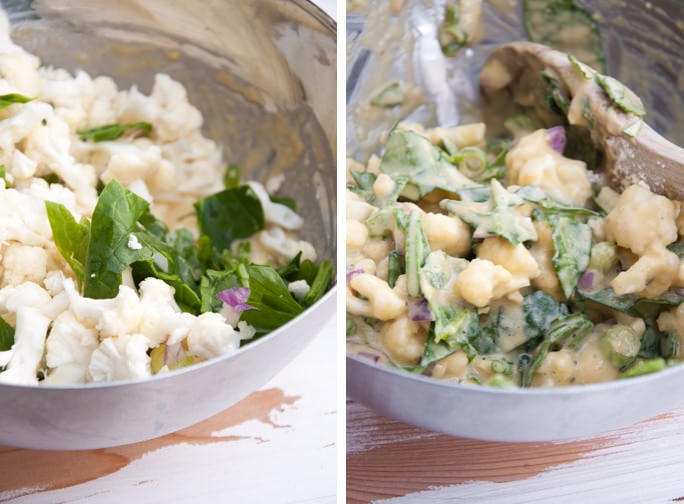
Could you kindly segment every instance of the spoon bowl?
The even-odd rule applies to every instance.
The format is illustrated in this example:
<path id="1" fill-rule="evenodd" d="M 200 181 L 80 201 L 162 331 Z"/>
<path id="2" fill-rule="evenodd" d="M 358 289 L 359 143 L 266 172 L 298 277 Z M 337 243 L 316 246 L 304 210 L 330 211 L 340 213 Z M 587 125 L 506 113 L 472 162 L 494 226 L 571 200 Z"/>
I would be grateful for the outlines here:
<path id="1" fill-rule="evenodd" d="M 620 191 L 632 184 L 645 183 L 651 191 L 676 200 L 684 200 L 684 150 L 660 135 L 642 119 L 644 111 L 640 100 L 631 90 L 615 79 L 601 74 L 565 53 L 541 44 L 524 41 L 517 41 L 501 45 L 493 51 L 484 63 L 479 78 L 487 124 L 500 124 L 501 120 L 490 119 L 494 111 L 500 116 L 502 110 L 511 112 L 513 106 L 524 108 L 540 126 L 547 127 L 563 124 L 583 131 L 601 153 L 596 167 L 605 173 L 607 184 Z"/>

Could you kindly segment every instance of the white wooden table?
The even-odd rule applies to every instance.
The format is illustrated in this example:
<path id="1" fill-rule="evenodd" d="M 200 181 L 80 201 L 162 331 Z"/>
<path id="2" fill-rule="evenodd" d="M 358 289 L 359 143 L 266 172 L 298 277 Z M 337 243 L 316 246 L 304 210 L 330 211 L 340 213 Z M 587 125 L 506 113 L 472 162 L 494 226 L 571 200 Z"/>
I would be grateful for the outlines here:
<path id="1" fill-rule="evenodd" d="M 264 387 L 233 407 L 195 426 L 155 440 L 111 449 L 70 452 L 39 451 L 0 447 L 0 502 L 40 504 L 158 503 L 294 503 L 298 502 L 335 503 L 337 487 L 337 463 L 336 343 L 335 322 L 331 319 L 302 354 Z"/>
<path id="2" fill-rule="evenodd" d="M 684 502 L 684 406 L 657 418 L 595 438 L 559 443 L 529 443 L 519 444 L 478 441 L 442 435 L 411 427 L 405 424 L 379 416 L 361 405 L 351 402 L 347 406 L 347 481 L 346 485 L 347 503 L 402 504 L 458 503 L 477 504 L 632 504 L 660 504 Z"/>

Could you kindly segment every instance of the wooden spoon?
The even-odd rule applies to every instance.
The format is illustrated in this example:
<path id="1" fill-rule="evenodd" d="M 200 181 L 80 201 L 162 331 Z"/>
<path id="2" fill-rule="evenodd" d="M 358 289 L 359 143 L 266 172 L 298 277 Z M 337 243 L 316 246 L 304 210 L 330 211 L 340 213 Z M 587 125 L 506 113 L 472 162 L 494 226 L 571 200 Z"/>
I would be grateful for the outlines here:
<path id="1" fill-rule="evenodd" d="M 575 128 L 585 126 L 593 143 L 601 152 L 598 168 L 604 169 L 607 183 L 618 191 L 634 183 L 645 182 L 652 191 L 680 201 L 684 200 L 684 149 L 663 138 L 634 113 L 641 105 L 639 98 L 618 81 L 602 75 L 564 53 L 544 45 L 522 41 L 499 46 L 486 60 L 479 79 L 487 125 L 503 122 L 502 112 L 511 110 L 513 104 L 524 107 L 544 127 L 566 123 Z M 491 118 L 492 110 L 498 114 L 498 121 Z"/>

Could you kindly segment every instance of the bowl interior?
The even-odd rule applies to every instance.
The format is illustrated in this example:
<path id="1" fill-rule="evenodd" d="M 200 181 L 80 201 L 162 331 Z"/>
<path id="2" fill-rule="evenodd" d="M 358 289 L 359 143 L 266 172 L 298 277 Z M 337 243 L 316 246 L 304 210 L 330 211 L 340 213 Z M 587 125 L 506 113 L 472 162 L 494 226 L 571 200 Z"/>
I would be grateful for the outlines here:
<path id="1" fill-rule="evenodd" d="M 445 0 L 406 0 L 400 11 L 392 13 L 386 3 L 369 3 L 364 10 L 350 12 L 347 21 L 348 34 L 347 93 L 347 156 L 365 164 L 371 154 L 379 153 L 383 135 L 398 121 L 423 123 L 426 127 L 449 126 L 480 120 L 477 77 L 484 61 L 493 49 L 502 43 L 527 39 L 523 23 L 521 0 L 483 2 L 483 35 L 479 44 L 450 58 L 443 55 L 436 39 L 436 28 L 444 17 Z M 674 368 L 636 382 L 611 383 L 551 390 L 501 390 L 442 382 L 385 367 L 350 353 L 347 357 L 347 390 L 350 397 L 389 416 L 429 429 L 454 435 L 501 441 L 545 441 L 592 435 L 662 413 L 684 399 L 681 395 L 662 396 L 659 391 L 672 386 L 677 388 L 684 378 L 684 369 Z M 684 14 L 684 4 L 675 0 L 644 2 L 609 1 L 600 3 L 578 0 L 579 4 L 592 14 L 598 22 L 607 59 L 607 73 L 624 82 L 642 98 L 647 110 L 646 122 L 674 142 L 684 145 L 684 82 L 680 76 L 684 55 L 679 49 L 684 42 L 684 27 L 679 21 Z M 418 97 L 391 108 L 371 107 L 370 98 L 392 81 L 402 81 Z"/>
<path id="2" fill-rule="evenodd" d="M 155 73 L 166 73 L 186 86 L 190 102 L 203 112 L 203 133 L 223 147 L 225 161 L 240 166 L 243 180 L 265 180 L 272 176 L 284 175 L 278 194 L 296 199 L 298 212 L 306 223 L 301 237 L 315 245 L 319 260 L 327 260 L 336 266 L 336 23 L 308 0 L 244 2 L 239 0 L 208 0 L 199 8 L 193 0 L 125 0 L 118 2 L 93 2 L 89 0 L 21 1 L 5 0 L 1 3 L 10 20 L 12 40 L 51 66 L 112 77 L 120 89 L 136 85 L 144 94 L 150 91 Z M 236 353 L 151 379 L 93 386 L 48 388 L 0 385 L 0 444 L 42 449 L 89 449 L 125 444 L 159 436 L 191 425 L 223 410 L 263 385 L 306 346 L 334 311 L 334 289 L 301 316 Z"/>

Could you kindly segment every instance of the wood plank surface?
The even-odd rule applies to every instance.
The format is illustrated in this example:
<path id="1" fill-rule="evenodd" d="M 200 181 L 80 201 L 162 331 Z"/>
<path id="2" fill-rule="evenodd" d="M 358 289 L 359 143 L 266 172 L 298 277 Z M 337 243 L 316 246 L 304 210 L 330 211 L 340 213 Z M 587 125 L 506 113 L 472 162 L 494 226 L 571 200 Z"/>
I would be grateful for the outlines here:
<path id="1" fill-rule="evenodd" d="M 337 381 L 336 367 L 337 349 L 335 321 L 331 319 L 302 354 L 266 385 L 236 405 L 196 425 L 172 434 L 148 441 L 114 448 L 82 451 L 41 451 L 0 446 L 0 502 L 16 504 L 93 504 L 123 502 L 141 503 L 178 502 L 225 503 L 230 495 L 232 502 L 310 502 L 333 503 L 337 501 L 338 424 L 336 391 Z M 269 475 L 269 485 L 263 485 L 265 475 Z"/>
<path id="2" fill-rule="evenodd" d="M 602 503 L 668 503 L 684 501 L 684 407 L 646 422 L 597 437 L 557 443 L 508 443 L 479 441 L 428 432 L 379 415 L 356 403 L 348 402 L 346 416 L 347 425 L 346 488 L 347 503 L 461 503 Z"/>

